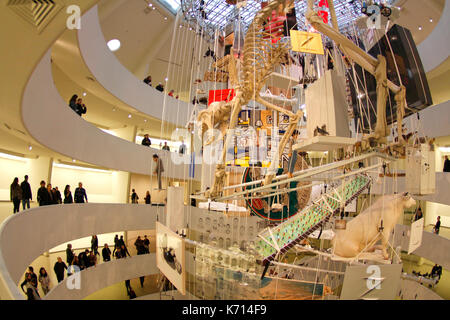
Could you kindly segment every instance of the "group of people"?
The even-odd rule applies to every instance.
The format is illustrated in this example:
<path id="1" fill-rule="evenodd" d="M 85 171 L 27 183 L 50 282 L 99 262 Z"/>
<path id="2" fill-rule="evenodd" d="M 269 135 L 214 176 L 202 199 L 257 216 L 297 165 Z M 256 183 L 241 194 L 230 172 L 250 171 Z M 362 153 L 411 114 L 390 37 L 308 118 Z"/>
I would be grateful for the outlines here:
<path id="1" fill-rule="evenodd" d="M 64 197 L 63 200 L 59 190 L 57 186 L 53 188 L 49 182 L 46 187 L 46 184 L 43 179 L 40 184 L 41 187 L 38 189 L 37 200 L 40 206 L 51 205 L 56 204 L 60 204 L 82 203 L 88 202 L 86 191 L 83 187 L 82 182 L 79 181 L 78 188 L 76 188 L 73 197 L 70 189 L 70 185 L 66 185 L 63 193 Z"/>
<path id="2" fill-rule="evenodd" d="M 149 74 L 143 81 L 143 82 L 152 87 L 152 78 Z M 165 91 L 164 90 L 164 85 L 163 87 L 162 83 L 158 83 L 158 85 L 154 88 L 157 90 L 161 92 Z M 169 96 L 174 97 L 174 90 L 170 90 L 170 92 L 168 94 Z M 176 95 L 175 98 L 178 99 L 178 95 Z"/>
<path id="3" fill-rule="evenodd" d="M 145 134 L 143 139 L 142 140 L 141 144 L 144 146 L 150 147 L 152 144 L 151 139 L 150 139 L 148 134 Z M 181 140 L 181 144 L 178 150 L 178 153 L 181 154 L 185 154 L 187 148 L 185 142 L 184 144 L 184 140 Z M 161 142 L 160 145 L 160 149 L 162 150 L 169 151 L 170 153 L 170 148 L 165 140 L 164 145 L 163 146 Z"/>
<path id="4" fill-rule="evenodd" d="M 54 270 L 58 283 L 63 282 L 66 271 L 68 277 L 76 272 L 92 267 L 94 267 L 98 264 L 97 255 L 100 257 L 98 241 L 98 237 L 94 234 L 91 239 L 91 248 L 81 251 L 77 256 L 72 248 L 72 244 L 67 244 L 66 253 L 66 262 L 63 261 L 61 257 L 57 257 L 57 261 L 54 265 Z M 28 270 L 25 275 L 25 279 L 20 286 L 27 296 L 29 300 L 36 300 L 41 299 L 38 289 L 38 283 L 41 284 L 42 291 L 46 294 L 50 291 L 51 280 L 47 272 L 44 267 L 40 268 L 39 276 L 36 275 L 32 266 L 29 266 Z M 119 237 L 116 233 L 114 240 L 114 248 L 112 252 L 106 242 L 101 252 L 101 256 L 104 262 L 111 261 L 112 257 L 117 259 L 126 258 L 127 255 L 131 257 L 124 240 L 123 235 Z M 134 244 L 138 255 L 146 254 L 150 253 L 150 241 L 145 234 L 143 239 L 139 235 Z M 140 277 L 141 285 L 143 287 L 144 277 Z M 128 285 L 127 292 L 129 292 Z"/>
<path id="5" fill-rule="evenodd" d="M 74 196 L 71 194 L 70 185 L 66 185 L 63 194 L 65 199 L 62 199 L 62 196 L 57 186 L 52 187 L 51 183 L 46 184 L 46 183 L 43 179 L 40 183 L 40 187 L 37 192 L 37 200 L 40 206 L 59 204 L 81 203 L 88 202 L 86 191 L 83 187 L 81 182 L 79 182 L 79 186 L 75 190 Z M 32 193 L 28 175 L 25 175 L 23 180 L 19 185 L 19 178 L 15 177 L 10 187 L 10 198 L 13 203 L 13 213 L 20 212 L 20 205 L 21 201 L 23 210 L 30 209 L 30 203 L 32 200 Z"/>
<path id="6" fill-rule="evenodd" d="M 432 279 L 436 279 L 436 284 L 438 283 L 441 278 L 442 274 L 442 266 L 435 264 L 432 268 L 431 272 L 429 273 L 422 274 L 421 272 L 412 271 L 412 274 L 416 276 L 421 277 Z"/>
<path id="7" fill-rule="evenodd" d="M 131 203 L 136 204 L 138 204 L 139 197 L 136 192 L 135 189 L 132 189 L 131 199 Z M 146 194 L 146 195 L 144 199 L 145 200 L 145 204 L 151 204 L 151 196 L 149 191 L 147 189 Z"/>
<path id="8" fill-rule="evenodd" d="M 147 235 L 144 235 L 144 239 L 141 239 L 141 236 L 138 236 L 134 244 L 136 248 L 138 256 L 139 255 L 146 254 L 150 253 L 150 247 L 149 249 L 150 244 L 150 240 L 147 237 Z"/>
<path id="9" fill-rule="evenodd" d="M 87 108 L 83 102 L 81 97 L 79 99 L 77 94 L 74 94 L 71 98 L 69 102 L 69 107 L 76 113 L 81 117 L 84 113 L 85 115 L 87 111 Z"/>
<path id="10" fill-rule="evenodd" d="M 45 295 L 50 291 L 50 282 L 51 284 L 50 278 L 47 272 L 44 267 L 41 267 L 39 271 L 39 276 L 36 275 L 32 266 L 28 266 L 28 270 L 25 274 L 25 279 L 20 286 L 23 291 L 27 296 L 27 300 L 40 300 L 41 298 L 38 291 L 38 281 L 41 285 L 41 287 Z"/>

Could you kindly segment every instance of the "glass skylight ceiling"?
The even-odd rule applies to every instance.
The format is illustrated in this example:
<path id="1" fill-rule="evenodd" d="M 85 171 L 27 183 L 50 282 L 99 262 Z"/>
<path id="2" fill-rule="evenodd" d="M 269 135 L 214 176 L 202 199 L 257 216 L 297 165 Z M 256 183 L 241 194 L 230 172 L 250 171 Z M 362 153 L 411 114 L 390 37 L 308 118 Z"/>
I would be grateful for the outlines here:
<path id="1" fill-rule="evenodd" d="M 201 7 L 201 0 L 183 0 L 182 4 L 180 0 L 169 0 L 179 3 L 184 11 L 186 19 L 191 22 L 195 21 L 204 27 L 208 27 L 212 29 L 223 29 L 226 25 L 240 17 L 245 28 L 250 24 L 256 13 L 261 7 L 261 0 L 247 0 L 247 5 L 239 9 L 236 6 L 227 4 L 225 0 L 204 0 L 203 10 L 206 15 L 206 19 L 202 18 Z M 361 16 L 361 3 L 357 0 L 335 0 L 334 3 L 339 26 L 341 30 L 346 29 L 352 21 Z M 307 0 L 295 0 L 295 6 L 299 29 L 305 29 L 305 19 L 304 15 L 307 7 Z"/>

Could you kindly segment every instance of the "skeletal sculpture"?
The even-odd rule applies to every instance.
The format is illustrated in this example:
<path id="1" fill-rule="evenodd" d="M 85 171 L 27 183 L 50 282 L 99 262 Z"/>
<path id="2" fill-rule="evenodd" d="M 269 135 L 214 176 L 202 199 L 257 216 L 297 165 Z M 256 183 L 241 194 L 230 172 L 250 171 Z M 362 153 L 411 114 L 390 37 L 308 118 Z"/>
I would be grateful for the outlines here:
<path id="1" fill-rule="evenodd" d="M 239 73 L 238 71 L 236 58 L 231 54 L 215 66 L 220 68 L 227 66 L 231 83 L 236 94 L 230 102 L 217 102 L 209 108 L 199 113 L 198 120 L 201 124 L 202 131 L 213 128 L 218 125 L 224 135 L 224 145 L 221 157 L 216 167 L 213 188 L 206 196 L 214 198 L 220 195 L 225 183 L 225 165 L 227 150 L 232 140 L 240 111 L 250 100 L 254 100 L 269 109 L 280 112 L 289 116 L 289 125 L 279 144 L 278 149 L 273 158 L 264 183 L 270 184 L 278 167 L 280 156 L 286 145 L 299 120 L 303 116 L 303 112 L 299 111 L 295 114 L 263 99 L 260 95 L 263 86 L 274 69 L 286 56 L 288 52 L 287 44 L 277 41 L 274 45 L 272 41 L 273 35 L 263 31 L 263 25 L 273 11 L 280 9 L 287 13 L 293 6 L 293 2 L 284 0 L 274 0 L 258 12 L 249 27 L 245 39 L 242 66 Z"/>

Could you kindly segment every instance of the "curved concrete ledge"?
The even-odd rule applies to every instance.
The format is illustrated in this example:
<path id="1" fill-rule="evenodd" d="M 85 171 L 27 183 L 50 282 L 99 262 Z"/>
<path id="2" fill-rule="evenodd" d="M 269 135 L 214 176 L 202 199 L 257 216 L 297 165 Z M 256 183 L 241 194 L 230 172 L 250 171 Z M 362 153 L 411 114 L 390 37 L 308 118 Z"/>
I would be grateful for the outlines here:
<path id="1" fill-rule="evenodd" d="M 146 115 L 184 127 L 189 119 L 193 108 L 191 104 L 178 100 L 156 90 L 143 83 L 142 79 L 138 79 L 122 65 L 112 52 L 108 48 L 103 34 L 101 28 L 98 15 L 98 7 L 95 6 L 82 16 L 82 27 L 78 32 L 79 49 L 84 60 L 87 66 L 98 82 L 108 91 L 123 102 Z"/>
<path id="2" fill-rule="evenodd" d="M 180 179 L 189 179 L 189 164 L 175 164 L 170 157 L 179 157 L 176 154 L 150 148 L 133 143 L 106 133 L 84 120 L 71 110 L 59 94 L 54 84 L 51 69 L 51 56 L 49 50 L 34 71 L 27 85 L 22 102 L 22 116 L 25 127 L 35 139 L 45 146 L 64 155 L 89 163 L 117 170 L 149 175 L 153 172 L 152 154 L 157 153 L 163 161 L 165 170 L 165 176 Z M 198 164 L 195 171 L 198 181 L 201 172 L 200 168 Z"/>
<path id="3" fill-rule="evenodd" d="M 51 290 L 44 298 L 44 300 L 80 300 L 99 290 L 110 286 L 114 284 L 128 279 L 132 279 L 151 274 L 159 273 L 159 269 L 156 266 L 156 256 L 154 252 L 150 254 L 139 255 L 128 258 L 113 260 L 109 262 L 100 264 L 95 267 L 88 268 L 65 279 Z"/>
<path id="4" fill-rule="evenodd" d="M 450 269 L 450 240 L 440 236 L 433 233 L 428 232 L 424 231 L 423 233 L 421 246 L 411 253 L 424 258 L 442 266 L 444 268 L 448 270 Z M 409 239 L 408 232 L 411 228 L 409 226 L 396 224 L 395 229 L 394 247 L 401 246 L 401 250 L 408 251 Z"/>
<path id="5" fill-rule="evenodd" d="M 94 234 L 110 233 L 129 230 L 155 229 L 155 220 L 165 222 L 164 207 L 158 207 L 146 205 L 126 204 L 72 204 L 68 205 L 57 205 L 34 208 L 12 216 L 5 220 L 0 228 L 0 299 L 24 299 L 17 286 L 27 266 L 37 257 L 57 245 Z"/>
<path id="6" fill-rule="evenodd" d="M 450 27 L 450 0 L 446 0 L 444 9 L 442 13 L 441 17 L 438 23 L 434 29 L 428 37 L 418 45 L 418 49 L 424 68 L 425 72 L 431 71 L 437 67 L 449 57 L 450 49 L 449 33 Z"/>

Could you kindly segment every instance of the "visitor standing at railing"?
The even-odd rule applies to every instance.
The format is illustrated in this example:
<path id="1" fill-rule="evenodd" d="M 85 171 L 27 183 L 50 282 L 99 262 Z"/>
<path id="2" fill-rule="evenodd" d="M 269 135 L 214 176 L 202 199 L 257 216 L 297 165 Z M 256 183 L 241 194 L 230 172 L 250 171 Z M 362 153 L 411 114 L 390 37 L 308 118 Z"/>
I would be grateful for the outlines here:
<path id="1" fill-rule="evenodd" d="M 45 188 L 46 183 L 43 179 L 40 183 L 40 187 L 41 186 L 38 190 L 37 195 L 37 200 L 39 204 L 39 206 L 43 206 L 48 205 L 52 202 L 51 201 L 50 195 L 46 187 Z"/>
<path id="2" fill-rule="evenodd" d="M 179 154 L 185 154 L 186 150 L 186 145 L 184 144 L 184 140 L 181 140 L 181 144 L 179 148 Z"/>
<path id="3" fill-rule="evenodd" d="M 433 229 L 433 231 L 435 234 L 439 234 L 440 226 L 441 224 L 440 220 L 440 216 L 438 216 L 437 219 L 437 221 Z"/>
<path id="4" fill-rule="evenodd" d="M 150 147 L 151 145 L 151 141 L 148 134 L 145 134 L 143 139 L 141 143 L 142 145 Z"/>
<path id="5" fill-rule="evenodd" d="M 443 172 L 450 172 L 450 160 L 449 160 L 447 155 L 446 154 L 445 158 L 443 170 Z"/>
<path id="6" fill-rule="evenodd" d="M 71 98 L 69 102 L 69 106 L 73 111 L 77 113 L 78 108 L 77 105 L 77 99 L 78 97 L 75 93 Z"/>
<path id="7" fill-rule="evenodd" d="M 57 277 L 58 283 L 63 281 L 65 269 L 67 269 L 67 265 L 62 261 L 61 257 L 59 257 L 58 256 L 57 261 L 54 266 L 54 270 Z"/>
<path id="8" fill-rule="evenodd" d="M 41 285 L 41 287 L 45 296 L 50 290 L 50 277 L 49 277 L 47 272 L 44 267 L 41 267 L 39 271 L 39 281 Z"/>
<path id="9" fill-rule="evenodd" d="M 86 199 L 86 204 L 88 201 L 86 191 L 82 186 L 83 186 L 81 182 L 79 182 L 79 187 L 75 189 L 74 197 L 75 203 L 84 203 L 84 199 Z"/>
<path id="10" fill-rule="evenodd" d="M 32 199 L 32 193 L 30 185 L 28 182 L 28 175 L 26 175 L 24 176 L 24 180 L 21 184 L 22 194 L 22 204 L 23 210 L 28 209 L 30 209 L 30 202 Z"/>
<path id="11" fill-rule="evenodd" d="M 102 253 L 103 261 L 106 262 L 110 261 L 111 259 L 111 250 L 109 248 L 107 243 L 105 243 L 103 250 L 102 248 Z"/>
<path id="12" fill-rule="evenodd" d="M 163 145 L 162 150 L 165 150 L 170 152 L 170 148 L 167 144 L 167 142 L 164 142 L 164 147 Z"/>
<path id="13" fill-rule="evenodd" d="M 152 80 L 151 76 L 147 76 L 143 81 L 145 83 L 150 86 L 152 86 Z"/>
<path id="14" fill-rule="evenodd" d="M 86 114 L 87 110 L 87 108 L 84 103 L 83 103 L 81 98 L 80 97 L 77 101 L 77 108 L 76 112 L 80 117 L 84 114 Z"/>
<path id="15" fill-rule="evenodd" d="M 135 189 L 132 189 L 131 200 L 132 203 L 134 204 L 138 204 L 138 200 L 139 198 L 136 192 L 135 193 Z"/>
<path id="16" fill-rule="evenodd" d="M 70 185 L 66 185 L 65 189 L 64 190 L 64 204 L 69 204 L 73 203 L 73 199 L 70 189 Z"/>
<path id="17" fill-rule="evenodd" d="M 20 185 L 19 184 L 19 179 L 16 177 L 15 177 L 10 187 L 10 194 L 11 202 L 12 200 L 14 206 L 14 210 L 13 213 L 19 212 L 20 208 L 20 203 L 22 199 L 22 190 Z"/>
<path id="18" fill-rule="evenodd" d="M 72 245 L 71 244 L 67 244 L 66 253 L 66 261 L 68 265 L 71 265 L 74 259 L 74 254 L 72 249 Z"/>
<path id="19" fill-rule="evenodd" d="M 151 204 L 151 196 L 149 191 L 146 192 L 145 200 L 145 204 Z"/>

